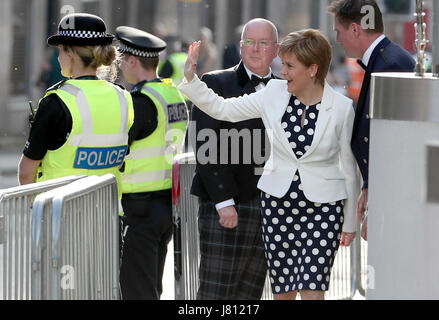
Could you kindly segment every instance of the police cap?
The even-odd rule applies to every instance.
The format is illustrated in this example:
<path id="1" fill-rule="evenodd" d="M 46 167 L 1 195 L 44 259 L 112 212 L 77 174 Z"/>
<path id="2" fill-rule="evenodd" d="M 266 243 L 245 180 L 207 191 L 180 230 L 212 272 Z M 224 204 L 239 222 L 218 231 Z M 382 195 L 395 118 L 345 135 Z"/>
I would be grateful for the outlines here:
<path id="1" fill-rule="evenodd" d="M 121 26 L 116 29 L 115 34 L 116 38 L 120 41 L 118 50 L 123 53 L 125 52 L 135 56 L 152 58 L 153 57 L 158 57 L 160 52 L 166 48 L 166 42 L 159 38 L 151 34 L 141 30 L 134 28 L 126 26 Z"/>
<path id="2" fill-rule="evenodd" d="M 99 45 L 108 45 L 112 43 L 114 36 L 106 33 L 106 26 L 104 21 L 98 16 L 86 13 L 76 13 L 72 14 L 68 14 L 62 18 L 59 24 L 57 34 L 53 35 L 48 38 L 47 43 L 52 46 L 63 45 L 92 46 Z"/>

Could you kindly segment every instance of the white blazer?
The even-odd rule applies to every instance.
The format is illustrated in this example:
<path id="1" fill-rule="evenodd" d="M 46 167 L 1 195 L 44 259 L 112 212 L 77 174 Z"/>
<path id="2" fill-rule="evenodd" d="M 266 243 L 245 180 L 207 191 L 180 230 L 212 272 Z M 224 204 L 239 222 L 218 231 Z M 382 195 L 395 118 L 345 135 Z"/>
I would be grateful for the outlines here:
<path id="1" fill-rule="evenodd" d="M 261 118 L 267 130 L 271 146 L 271 154 L 265 165 L 263 174 L 258 183 L 258 188 L 271 195 L 279 198 L 284 196 L 289 189 L 296 171 L 299 171 L 305 197 L 310 201 L 320 203 L 327 203 L 345 199 L 343 232 L 355 232 L 357 228 L 357 222 L 355 211 L 360 188 L 360 182 L 355 159 L 351 150 L 350 144 L 354 119 L 352 100 L 336 92 L 326 83 L 312 143 L 308 151 L 299 159 L 295 156 L 281 123 L 282 118 L 289 104 L 291 96 L 287 89 L 287 80 L 271 80 L 264 89 L 251 94 L 236 98 L 225 99 L 217 95 L 195 76 L 191 82 L 183 81 L 179 88 L 195 105 L 215 119 L 233 122 L 237 122 L 254 118 Z"/>

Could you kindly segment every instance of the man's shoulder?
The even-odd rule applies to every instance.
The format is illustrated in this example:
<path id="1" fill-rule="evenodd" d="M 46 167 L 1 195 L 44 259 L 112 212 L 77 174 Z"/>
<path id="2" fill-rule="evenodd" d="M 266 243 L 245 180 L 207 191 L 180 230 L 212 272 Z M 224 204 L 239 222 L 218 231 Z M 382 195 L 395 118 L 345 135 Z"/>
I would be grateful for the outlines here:
<path id="1" fill-rule="evenodd" d="M 242 95 L 242 85 L 238 73 L 232 68 L 227 69 L 218 70 L 207 73 L 202 76 L 201 80 L 206 83 L 207 86 L 213 90 L 219 95 L 228 97 L 233 96 Z"/>
<path id="2" fill-rule="evenodd" d="M 411 54 L 406 50 L 402 47 L 396 43 L 390 41 L 388 45 L 380 50 L 378 54 L 377 65 L 378 68 L 391 69 L 388 71 L 407 71 L 412 72 L 415 65 L 415 61 Z"/>
<path id="3" fill-rule="evenodd" d="M 203 81 L 207 79 L 207 80 L 218 81 L 229 81 L 232 79 L 237 79 L 238 74 L 235 67 L 232 67 L 232 68 L 217 70 L 206 73 L 201 77 Z"/>
<path id="4" fill-rule="evenodd" d="M 388 52 L 397 57 L 410 60 L 410 61 L 414 60 L 411 54 L 405 49 L 398 44 L 393 42 L 390 42 L 390 43 L 386 49 L 385 52 Z"/>

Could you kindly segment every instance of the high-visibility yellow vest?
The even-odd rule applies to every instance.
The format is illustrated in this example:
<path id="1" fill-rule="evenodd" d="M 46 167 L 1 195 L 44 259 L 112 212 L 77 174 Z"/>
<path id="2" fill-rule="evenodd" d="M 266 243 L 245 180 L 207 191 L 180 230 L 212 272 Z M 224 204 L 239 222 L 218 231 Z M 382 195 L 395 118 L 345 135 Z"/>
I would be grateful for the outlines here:
<path id="1" fill-rule="evenodd" d="M 174 71 L 171 77 L 171 78 L 176 85 L 180 84 L 184 77 L 184 68 L 187 58 L 187 54 L 183 52 L 177 52 L 169 55 L 167 60 L 171 63 L 172 66 Z"/>
<path id="2" fill-rule="evenodd" d="M 176 154 L 183 145 L 189 114 L 183 97 L 171 79 L 163 79 L 162 82 L 149 82 L 144 85 L 140 92 L 150 98 L 153 102 L 157 110 L 158 119 L 158 123 L 157 127 L 152 134 L 143 139 L 135 141 L 130 145 L 130 152 L 125 159 L 125 169 L 122 176 L 122 193 L 133 193 L 148 192 L 171 189 L 172 187 L 172 171 L 173 159 Z"/>
<path id="3" fill-rule="evenodd" d="M 128 132 L 133 123 L 134 117 L 132 98 L 129 92 L 115 85 L 103 80 L 67 80 L 56 88 L 48 90 L 45 96 L 56 94 L 66 105 L 72 117 L 72 129 L 66 142 L 56 150 L 48 150 L 42 161 L 38 181 L 48 180 L 65 176 L 80 174 L 91 175 L 103 175 L 109 173 L 115 175 L 118 181 L 119 193 L 121 189 L 121 176 L 119 169 L 125 157 L 128 146 Z"/>

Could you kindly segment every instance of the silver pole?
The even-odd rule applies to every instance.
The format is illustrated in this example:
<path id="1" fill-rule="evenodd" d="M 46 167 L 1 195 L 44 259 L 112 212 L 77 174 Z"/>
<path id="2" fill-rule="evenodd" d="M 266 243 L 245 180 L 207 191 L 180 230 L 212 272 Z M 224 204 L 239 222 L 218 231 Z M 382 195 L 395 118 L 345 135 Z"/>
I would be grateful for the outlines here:
<path id="1" fill-rule="evenodd" d="M 437 1 L 433 1 L 433 23 L 432 21 L 433 27 L 433 36 L 432 34 L 433 40 L 433 45 L 432 60 L 433 72 L 436 77 L 439 77 L 439 2 Z"/>
<path id="2" fill-rule="evenodd" d="M 425 51 L 426 47 L 429 41 L 426 38 L 426 24 L 424 21 L 425 14 L 424 9 L 424 0 L 416 0 L 416 12 L 414 15 L 416 18 L 416 22 L 414 26 L 416 31 L 416 38 L 415 43 L 417 50 L 417 61 L 415 69 L 416 76 L 420 76 L 423 77 L 425 72 L 425 56 L 426 58 Z"/>

